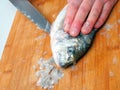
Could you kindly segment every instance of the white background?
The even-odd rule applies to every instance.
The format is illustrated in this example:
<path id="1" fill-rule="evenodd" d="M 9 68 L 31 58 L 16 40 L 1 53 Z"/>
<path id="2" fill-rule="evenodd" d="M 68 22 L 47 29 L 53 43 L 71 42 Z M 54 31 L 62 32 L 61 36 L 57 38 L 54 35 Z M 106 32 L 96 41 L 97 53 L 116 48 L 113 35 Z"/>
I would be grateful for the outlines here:
<path id="1" fill-rule="evenodd" d="M 8 1 L 10 0 L 1 0 L 0 5 L 0 60 L 4 49 L 4 47 L 5 45 L 10 31 L 14 18 L 16 12 L 16 8 Z"/>

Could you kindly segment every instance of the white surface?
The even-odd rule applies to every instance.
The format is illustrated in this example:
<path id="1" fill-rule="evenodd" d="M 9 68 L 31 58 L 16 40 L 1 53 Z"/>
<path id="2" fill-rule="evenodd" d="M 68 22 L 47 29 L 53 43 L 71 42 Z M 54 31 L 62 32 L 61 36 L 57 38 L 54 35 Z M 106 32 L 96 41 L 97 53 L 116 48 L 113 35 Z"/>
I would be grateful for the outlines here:
<path id="1" fill-rule="evenodd" d="M 7 38 L 9 34 L 9 32 L 11 28 L 12 22 L 13 22 L 16 11 L 16 8 L 8 1 L 10 0 L 1 0 L 0 5 L 0 60 L 4 49 L 5 43 L 6 45 Z"/>

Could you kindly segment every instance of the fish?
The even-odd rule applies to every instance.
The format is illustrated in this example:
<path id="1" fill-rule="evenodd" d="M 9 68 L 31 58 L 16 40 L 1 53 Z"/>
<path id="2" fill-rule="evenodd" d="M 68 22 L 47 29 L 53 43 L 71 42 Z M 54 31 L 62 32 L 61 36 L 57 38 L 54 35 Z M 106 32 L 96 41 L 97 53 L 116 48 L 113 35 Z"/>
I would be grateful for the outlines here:
<path id="1" fill-rule="evenodd" d="M 67 5 L 68 6 L 67 4 L 60 12 L 53 23 L 51 27 L 50 34 L 50 43 L 51 47 L 54 60 L 58 67 L 66 68 L 70 66 L 71 65 L 76 64 L 87 52 L 91 46 L 93 41 L 96 34 L 96 31 L 98 30 L 93 29 L 92 32 L 86 35 L 83 35 L 81 32 L 77 37 L 73 37 L 69 35 L 69 34 L 65 32 L 63 28 L 63 24 L 65 17 L 67 9 Z"/>

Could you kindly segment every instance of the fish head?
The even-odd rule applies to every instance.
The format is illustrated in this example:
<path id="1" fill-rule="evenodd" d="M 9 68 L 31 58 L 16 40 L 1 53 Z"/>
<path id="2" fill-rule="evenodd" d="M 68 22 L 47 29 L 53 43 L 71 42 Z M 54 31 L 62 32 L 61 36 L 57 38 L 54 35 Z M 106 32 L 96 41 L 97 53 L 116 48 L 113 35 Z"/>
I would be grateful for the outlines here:
<path id="1" fill-rule="evenodd" d="M 74 61 L 74 55 L 75 55 L 75 47 L 71 45 L 69 46 L 69 43 L 68 44 L 66 43 L 65 45 L 63 42 L 62 43 L 60 43 L 54 47 L 52 51 L 53 51 L 53 57 L 54 57 L 55 62 L 58 66 L 60 66 L 60 67 L 66 67 L 74 63 L 75 61 Z M 64 45 L 63 44 L 64 44 Z"/>

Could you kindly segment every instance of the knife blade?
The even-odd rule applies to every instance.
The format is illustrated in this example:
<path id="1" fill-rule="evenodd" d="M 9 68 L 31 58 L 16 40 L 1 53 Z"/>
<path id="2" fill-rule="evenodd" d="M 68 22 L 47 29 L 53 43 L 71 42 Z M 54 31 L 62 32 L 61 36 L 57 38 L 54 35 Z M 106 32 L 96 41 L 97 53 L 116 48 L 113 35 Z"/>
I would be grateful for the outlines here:
<path id="1" fill-rule="evenodd" d="M 33 5 L 28 1 L 30 0 L 9 0 L 14 6 L 26 16 L 33 22 L 41 29 L 49 33 L 50 33 L 50 26 L 51 26 L 48 20 L 46 19 L 45 18 Z"/>

